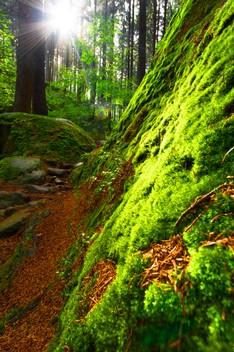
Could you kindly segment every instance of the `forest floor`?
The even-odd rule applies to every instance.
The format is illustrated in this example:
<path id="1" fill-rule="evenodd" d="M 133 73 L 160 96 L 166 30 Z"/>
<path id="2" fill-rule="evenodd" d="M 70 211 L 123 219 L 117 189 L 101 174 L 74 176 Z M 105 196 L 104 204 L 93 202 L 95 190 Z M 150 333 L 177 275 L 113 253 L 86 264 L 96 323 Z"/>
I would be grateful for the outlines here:
<path id="1" fill-rule="evenodd" d="M 66 292 L 67 285 L 76 269 L 82 267 L 84 256 L 90 242 L 81 236 L 87 232 L 84 220 L 97 208 L 108 201 L 108 192 L 104 188 L 99 196 L 95 197 L 95 190 L 102 176 L 100 174 L 94 182 L 85 182 L 80 186 L 77 194 L 70 183 L 68 177 L 64 180 L 67 187 L 51 195 L 35 194 L 36 198 L 45 199 L 46 203 L 37 208 L 35 212 L 46 215 L 41 217 L 38 225 L 33 228 L 33 236 L 36 247 L 31 254 L 25 256 L 13 276 L 10 284 L 0 295 L 0 352 L 8 351 L 13 352 L 45 352 L 55 334 L 59 315 L 69 293 Z M 18 245 L 22 242 L 23 235 L 22 230 L 13 235 L 0 239 L 0 265 L 6 262 L 13 254 Z M 114 277 L 114 263 L 100 261 L 95 269 L 101 277 L 94 288 L 101 296 Z M 123 192 L 125 180 L 133 174 L 132 162 L 126 162 L 113 183 L 115 193 L 113 200 L 114 203 Z M 75 260 L 69 264 L 70 275 L 64 275 L 61 260 L 66 260 L 68 251 L 74 243 L 80 254 L 74 256 Z M 14 186 L 6 183 L 1 185 L 1 190 L 11 192 L 22 190 L 22 186 Z M 101 224 L 94 229 L 94 233 L 100 233 L 102 229 Z M 107 267 L 110 276 L 106 282 L 106 273 Z M 98 301 L 100 296 L 94 298 Z"/>
<path id="2" fill-rule="evenodd" d="M 58 271 L 59 261 L 63 258 L 70 247 L 76 240 L 75 230 L 77 225 L 81 222 L 85 214 L 79 207 L 84 207 L 84 202 L 77 202 L 72 189 L 60 192 L 50 196 L 42 195 L 39 197 L 49 199 L 44 205 L 39 208 L 39 211 L 46 211 L 48 215 L 37 225 L 34 231 L 37 240 L 35 253 L 30 256 L 25 256 L 17 270 L 9 287 L 5 289 L 0 297 L 0 321 L 10 314 L 14 317 L 8 320 L 4 327 L 4 331 L 0 331 L 0 351 L 23 352 L 41 352 L 46 350 L 55 332 L 60 311 L 64 303 L 62 293 L 65 288 L 67 281 L 58 275 Z M 22 238 L 22 233 L 19 232 L 7 238 L 1 239 L 1 263 L 6 262 L 11 256 Z M 9 191 L 9 184 L 1 185 L 1 189 Z M 76 263 L 76 267 L 82 264 L 83 263 Z"/>

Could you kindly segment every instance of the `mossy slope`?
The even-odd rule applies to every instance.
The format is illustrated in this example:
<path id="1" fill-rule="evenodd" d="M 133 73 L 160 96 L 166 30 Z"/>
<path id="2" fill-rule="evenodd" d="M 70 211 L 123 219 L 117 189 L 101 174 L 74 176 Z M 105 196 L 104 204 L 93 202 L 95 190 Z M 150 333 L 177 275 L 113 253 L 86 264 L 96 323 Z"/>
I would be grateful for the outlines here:
<path id="1" fill-rule="evenodd" d="M 43 116 L 21 113 L 13 113 L 11 114 L 4 114 L 0 115 L 0 130 L 1 134 L 0 153 L 0 157 L 15 156 L 38 156 L 43 160 L 58 162 L 74 162 L 78 161 L 81 155 L 94 149 L 95 145 L 91 137 L 82 129 L 70 122 L 62 119 L 55 119 Z"/>
<path id="2" fill-rule="evenodd" d="M 234 44 L 233 7 L 232 1 L 210 0 L 185 0 L 181 10 L 174 17 L 152 63 L 151 67 L 122 117 L 120 122 L 103 149 L 91 154 L 85 165 L 73 174 L 73 180 L 82 181 L 90 176 L 90 182 L 100 180 L 95 196 L 100 197 L 105 183 L 110 196 L 99 217 L 87 220 L 87 231 L 91 232 L 101 221 L 104 229 L 91 245 L 86 255 L 83 268 L 73 279 L 73 289 L 61 316 L 59 330 L 48 351 L 144 351 L 231 351 L 233 347 L 233 314 L 234 310 L 232 281 L 234 268 L 233 251 L 234 208 L 232 178 L 234 170 L 234 153 L 232 149 L 234 141 L 234 88 L 233 48 Z M 149 250 L 152 244 L 171 238 L 178 233 L 182 237 L 190 260 L 184 271 L 175 268 L 170 274 L 177 283 L 175 287 L 165 279 L 145 287 L 141 285 L 143 274 L 152 263 L 144 257 L 143 250 Z M 87 307 L 98 275 L 91 271 L 102 260 L 110 260 L 116 264 L 116 276 L 98 303 L 89 311 Z M 131 161 L 135 174 L 130 173 L 122 197 L 115 201 L 113 185 L 118 176 Z M 197 203 L 178 221 L 181 215 L 197 198 L 226 182 L 231 185 L 219 188 L 204 198 L 204 203 Z M 208 238 L 211 244 L 204 244 Z"/>

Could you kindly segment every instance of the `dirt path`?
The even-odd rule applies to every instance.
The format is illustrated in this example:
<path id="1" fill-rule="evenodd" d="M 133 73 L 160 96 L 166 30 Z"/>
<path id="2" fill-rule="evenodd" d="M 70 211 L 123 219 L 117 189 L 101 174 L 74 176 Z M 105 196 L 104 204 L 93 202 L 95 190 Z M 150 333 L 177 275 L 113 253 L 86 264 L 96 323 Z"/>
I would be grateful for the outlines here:
<path id="1" fill-rule="evenodd" d="M 31 256 L 26 256 L 17 271 L 12 284 L 3 294 L 0 298 L 0 317 L 3 317 L 13 309 L 21 309 L 16 321 L 12 321 L 5 326 L 5 333 L 0 334 L 0 351 L 21 352 L 40 352 L 45 351 L 51 339 L 54 335 L 58 316 L 63 303 L 61 293 L 66 283 L 55 273 L 58 269 L 58 261 L 63 257 L 70 246 L 75 240 L 75 235 L 71 230 L 68 235 L 68 224 L 72 217 L 74 223 L 76 217 L 74 212 L 76 201 L 72 190 L 57 195 L 41 208 L 48 211 L 49 215 L 36 227 L 35 232 L 37 241 L 35 253 Z M 16 236 L 9 241 L 9 251 L 12 251 L 20 238 Z M 75 223 L 71 226 L 75 229 Z"/>

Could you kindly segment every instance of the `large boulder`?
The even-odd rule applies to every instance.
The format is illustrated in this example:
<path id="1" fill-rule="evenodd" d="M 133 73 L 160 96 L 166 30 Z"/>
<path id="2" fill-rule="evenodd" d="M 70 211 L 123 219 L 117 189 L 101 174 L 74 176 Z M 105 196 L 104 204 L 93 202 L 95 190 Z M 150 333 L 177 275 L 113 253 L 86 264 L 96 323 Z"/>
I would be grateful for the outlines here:
<path id="1" fill-rule="evenodd" d="M 21 113 L 8 113 L 0 115 L 0 157 L 15 156 L 36 156 L 45 161 L 62 162 L 77 162 L 82 154 L 92 151 L 96 147 L 93 140 L 83 129 L 71 122 L 63 119 L 57 119 L 44 116 Z"/>

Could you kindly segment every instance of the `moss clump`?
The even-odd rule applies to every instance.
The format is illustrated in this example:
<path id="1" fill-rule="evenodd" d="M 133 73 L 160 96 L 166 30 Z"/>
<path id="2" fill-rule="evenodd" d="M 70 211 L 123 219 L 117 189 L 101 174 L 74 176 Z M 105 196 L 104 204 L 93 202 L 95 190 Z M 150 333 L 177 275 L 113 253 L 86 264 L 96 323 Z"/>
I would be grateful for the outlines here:
<path id="1" fill-rule="evenodd" d="M 11 158 L 5 158 L 1 160 L 0 161 L 0 180 L 12 180 L 20 176 L 22 172 L 21 171 L 21 170 L 14 168 L 12 168 L 10 162 Z"/>
<path id="2" fill-rule="evenodd" d="M 91 137 L 82 129 L 68 121 L 61 119 L 55 119 L 43 116 L 35 115 L 30 115 L 22 113 L 15 113 L 11 114 L 2 114 L 0 117 L 0 126 L 10 126 L 7 138 L 1 152 L 2 152 L 2 157 L 11 156 L 39 156 L 42 160 L 72 162 L 78 161 L 81 155 L 94 149 L 95 145 Z"/>

